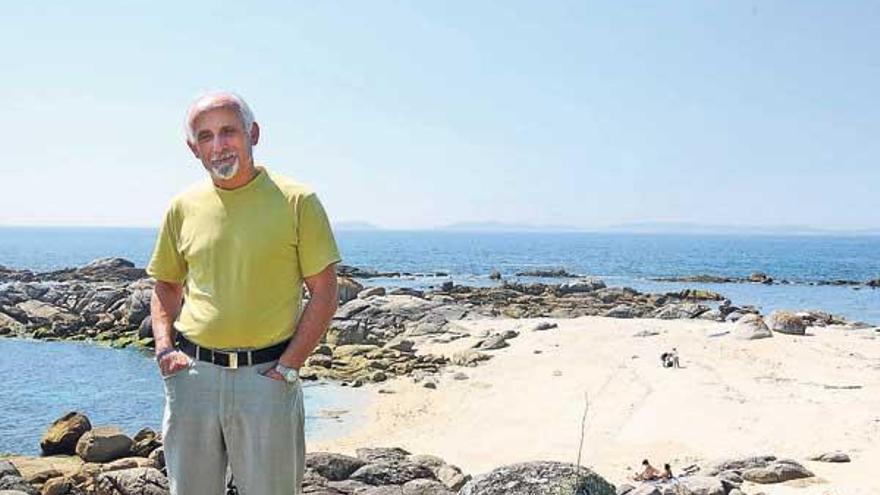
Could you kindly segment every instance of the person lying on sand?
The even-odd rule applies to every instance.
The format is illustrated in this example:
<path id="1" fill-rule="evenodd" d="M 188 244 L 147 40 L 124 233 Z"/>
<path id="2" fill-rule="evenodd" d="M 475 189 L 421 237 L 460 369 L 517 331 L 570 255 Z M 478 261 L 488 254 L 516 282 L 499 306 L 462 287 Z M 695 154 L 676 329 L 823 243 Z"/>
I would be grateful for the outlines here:
<path id="1" fill-rule="evenodd" d="M 661 478 L 661 473 L 655 468 L 651 465 L 647 459 L 642 461 L 643 469 L 641 473 L 637 474 L 633 479 L 636 481 L 650 481 L 657 480 Z"/>
<path id="2" fill-rule="evenodd" d="M 665 368 L 680 368 L 680 363 L 678 353 L 676 348 L 673 348 L 671 352 L 665 352 L 660 356 L 662 365 Z"/>

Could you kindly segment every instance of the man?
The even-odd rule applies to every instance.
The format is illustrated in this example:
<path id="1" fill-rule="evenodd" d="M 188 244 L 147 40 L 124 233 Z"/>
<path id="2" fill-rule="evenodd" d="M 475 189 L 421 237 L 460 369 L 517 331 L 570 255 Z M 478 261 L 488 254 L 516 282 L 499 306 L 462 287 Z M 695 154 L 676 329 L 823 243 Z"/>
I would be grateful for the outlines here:
<path id="1" fill-rule="evenodd" d="M 172 495 L 221 495 L 228 464 L 241 495 L 299 494 L 304 469 L 303 398 L 297 373 L 320 339 L 337 307 L 336 268 L 340 258 L 326 214 L 314 193 L 302 185 L 255 165 L 252 151 L 260 136 L 260 128 L 247 104 L 235 94 L 213 93 L 197 99 L 187 111 L 187 144 L 212 179 L 196 185 L 174 198 L 165 216 L 147 273 L 157 280 L 151 303 L 156 358 L 165 384 L 166 400 L 163 424 L 166 463 Z M 303 281 L 309 290 L 309 302 L 301 312 Z"/>

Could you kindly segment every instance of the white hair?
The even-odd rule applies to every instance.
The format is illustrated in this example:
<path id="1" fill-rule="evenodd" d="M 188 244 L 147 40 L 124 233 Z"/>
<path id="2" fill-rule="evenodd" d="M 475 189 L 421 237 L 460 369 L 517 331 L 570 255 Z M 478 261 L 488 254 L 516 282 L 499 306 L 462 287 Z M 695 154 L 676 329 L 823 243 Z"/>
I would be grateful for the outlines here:
<path id="1" fill-rule="evenodd" d="M 226 91 L 216 91 L 202 94 L 191 103 L 187 110 L 185 124 L 185 128 L 187 139 L 190 143 L 195 143 L 195 131 L 193 127 L 196 118 L 202 113 L 209 110 L 220 108 L 233 108 L 239 115 L 241 121 L 246 132 L 250 132 L 255 121 L 253 113 L 247 103 L 238 95 L 232 92 Z"/>

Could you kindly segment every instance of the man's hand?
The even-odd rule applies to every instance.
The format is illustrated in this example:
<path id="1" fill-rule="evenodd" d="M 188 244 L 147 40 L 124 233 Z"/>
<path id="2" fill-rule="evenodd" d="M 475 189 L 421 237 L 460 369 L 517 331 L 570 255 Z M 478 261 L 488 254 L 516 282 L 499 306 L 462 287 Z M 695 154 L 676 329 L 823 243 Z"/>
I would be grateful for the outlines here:
<path id="1" fill-rule="evenodd" d="M 282 381 L 286 381 L 282 374 L 276 370 L 274 366 L 265 371 L 265 372 L 260 373 L 264 376 L 276 380 Z"/>
<path id="2" fill-rule="evenodd" d="M 160 372 L 163 377 L 168 377 L 181 370 L 189 367 L 192 361 L 190 357 L 181 351 L 177 350 L 163 355 L 158 364 L 160 369 Z"/>

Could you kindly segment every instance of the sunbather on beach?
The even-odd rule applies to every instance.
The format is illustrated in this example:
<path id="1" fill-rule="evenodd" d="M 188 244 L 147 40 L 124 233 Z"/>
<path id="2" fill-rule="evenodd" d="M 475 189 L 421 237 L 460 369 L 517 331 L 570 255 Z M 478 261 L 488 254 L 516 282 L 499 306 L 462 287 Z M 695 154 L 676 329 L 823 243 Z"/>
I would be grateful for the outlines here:
<path id="1" fill-rule="evenodd" d="M 655 468 L 651 465 L 647 459 L 642 461 L 643 469 L 641 473 L 637 474 L 633 479 L 636 481 L 651 481 L 660 479 L 661 473 Z"/>

